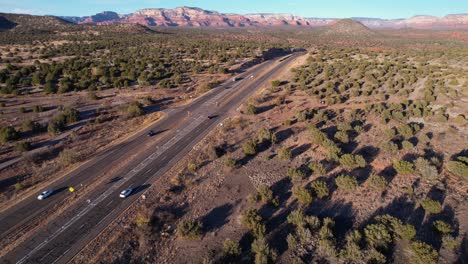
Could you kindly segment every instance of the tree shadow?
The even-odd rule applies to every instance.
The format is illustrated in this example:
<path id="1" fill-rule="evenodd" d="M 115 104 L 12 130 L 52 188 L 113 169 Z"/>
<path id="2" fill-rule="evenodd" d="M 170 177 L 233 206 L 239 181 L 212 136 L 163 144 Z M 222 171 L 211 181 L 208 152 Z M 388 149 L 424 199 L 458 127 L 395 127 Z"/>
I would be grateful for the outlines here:
<path id="1" fill-rule="evenodd" d="M 363 168 L 359 168 L 354 170 L 350 172 L 350 175 L 354 176 L 357 180 L 359 185 L 363 184 L 368 178 L 372 172 L 373 171 L 373 167 L 369 165 L 367 165 L 367 166 Z"/>
<path id="2" fill-rule="evenodd" d="M 292 158 L 295 158 L 299 156 L 304 153 L 310 149 L 312 145 L 309 143 L 308 143 L 300 146 L 296 147 L 291 151 L 292 155 Z"/>
<path id="3" fill-rule="evenodd" d="M 266 112 L 274 108 L 275 107 L 274 103 L 273 105 L 262 106 L 262 107 L 257 108 L 257 113 L 255 114 L 261 114 Z"/>
<path id="4" fill-rule="evenodd" d="M 289 128 L 282 130 L 275 133 L 277 139 L 277 143 L 279 144 L 283 142 L 289 138 L 293 135 L 294 135 L 294 131 L 290 128 Z"/>
<path id="5" fill-rule="evenodd" d="M 396 176 L 397 174 L 396 170 L 392 167 L 394 166 L 386 166 L 379 174 L 379 175 L 384 177 L 388 183 L 391 183 Z"/>
<path id="6" fill-rule="evenodd" d="M 367 163 L 371 163 L 372 162 L 376 159 L 380 152 L 380 149 L 375 147 L 371 145 L 363 147 L 356 151 L 356 154 L 363 156 Z"/>
<path id="7" fill-rule="evenodd" d="M 228 204 L 228 203 L 217 207 L 213 209 L 201 219 L 202 224 L 203 222 L 203 227 L 205 231 L 210 232 L 220 228 L 226 224 L 227 222 L 228 224 L 228 219 L 232 212 L 233 207 L 236 207 L 234 206 L 240 202 L 238 201 L 233 204 Z"/>

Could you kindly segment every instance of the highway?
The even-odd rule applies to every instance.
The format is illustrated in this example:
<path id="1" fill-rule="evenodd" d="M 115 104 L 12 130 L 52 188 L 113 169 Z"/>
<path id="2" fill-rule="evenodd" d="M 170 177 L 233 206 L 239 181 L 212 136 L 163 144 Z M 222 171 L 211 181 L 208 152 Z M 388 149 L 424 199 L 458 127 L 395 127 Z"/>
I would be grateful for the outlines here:
<path id="1" fill-rule="evenodd" d="M 63 189 L 68 186 L 74 186 L 79 194 L 81 184 L 85 184 L 99 177 L 120 164 L 131 153 L 141 152 L 114 175 L 113 181 L 100 184 L 87 194 L 82 196 L 76 202 L 34 233 L 0 259 L 0 263 L 66 263 L 139 197 L 148 187 L 185 155 L 232 111 L 238 107 L 247 97 L 299 55 L 299 53 L 282 60 L 277 59 L 265 62 L 237 76 L 241 78 L 238 82 L 228 81 L 187 105 L 167 112 L 166 117 L 152 126 L 125 141 L 99 154 L 90 161 L 53 184 L 49 189 Z M 35 194 L 0 214 L 0 239 L 5 239 L 24 228 L 34 219 L 49 214 L 55 210 L 57 205 L 70 195 L 66 190 L 57 193 L 45 200 L 38 201 Z M 119 194 L 124 188 L 136 188 L 135 193 L 126 199 L 119 198 Z M 145 135 L 150 129 L 161 133 L 161 137 L 158 141 Z M 150 148 L 142 148 L 150 144 Z M 270 68 L 266 73 L 261 73 Z"/>

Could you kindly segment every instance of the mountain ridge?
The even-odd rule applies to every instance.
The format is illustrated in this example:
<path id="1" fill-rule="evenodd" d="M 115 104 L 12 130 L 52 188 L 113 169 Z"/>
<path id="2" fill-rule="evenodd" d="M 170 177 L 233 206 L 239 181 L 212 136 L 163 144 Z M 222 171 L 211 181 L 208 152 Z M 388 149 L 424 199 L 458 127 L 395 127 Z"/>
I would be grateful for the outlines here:
<path id="1" fill-rule="evenodd" d="M 303 17 L 297 15 L 286 13 L 277 14 L 273 13 L 262 13 L 244 14 L 224 13 L 193 7 L 184 6 L 171 9 L 163 8 L 149 8 L 141 9 L 129 14 L 121 14 L 111 11 L 106 11 L 90 16 L 79 17 L 69 16 L 59 16 L 61 18 L 74 23 L 81 24 L 91 24 L 104 25 L 120 23 L 129 23 L 140 24 L 146 26 L 179 27 L 239 27 L 262 26 L 280 26 L 284 25 L 317 27 L 331 24 L 341 19 L 335 18 Z M 422 15 L 417 15 L 409 18 L 393 19 L 370 18 L 364 17 L 356 17 L 350 18 L 370 28 L 392 28 L 396 29 L 405 28 L 436 29 L 468 29 L 468 13 L 462 13 L 458 14 L 451 14 L 441 17 Z"/>

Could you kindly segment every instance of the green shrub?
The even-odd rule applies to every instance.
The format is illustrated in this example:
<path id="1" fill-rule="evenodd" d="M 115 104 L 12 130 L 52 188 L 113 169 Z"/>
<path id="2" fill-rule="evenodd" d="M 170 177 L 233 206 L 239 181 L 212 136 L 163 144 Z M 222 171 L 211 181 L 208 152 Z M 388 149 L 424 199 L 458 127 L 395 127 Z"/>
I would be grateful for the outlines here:
<path id="1" fill-rule="evenodd" d="M 449 161 L 446 166 L 448 171 L 457 176 L 461 177 L 465 179 L 468 179 L 468 164 L 464 162 L 458 161 Z"/>
<path id="2" fill-rule="evenodd" d="M 257 142 L 255 140 L 251 139 L 250 139 L 245 142 L 242 147 L 243 151 L 246 156 L 252 156 L 256 154 L 257 154 Z"/>
<path id="3" fill-rule="evenodd" d="M 398 133 L 405 138 L 409 138 L 413 136 L 414 134 L 412 127 L 409 125 L 404 125 L 397 128 Z"/>
<path id="4" fill-rule="evenodd" d="M 8 127 L 4 127 L 0 129 L 0 142 L 4 143 L 7 142 L 19 139 L 20 135 L 16 130 L 14 127 L 10 127 L 10 126 Z"/>
<path id="5" fill-rule="evenodd" d="M 32 133 L 36 133 L 41 131 L 43 128 L 41 124 L 37 122 L 33 121 L 29 119 L 27 119 L 23 121 L 22 128 L 23 131 L 31 131 Z"/>
<path id="6" fill-rule="evenodd" d="M 240 256 L 241 252 L 241 249 L 239 243 L 235 241 L 228 239 L 226 239 L 223 244 L 223 252 L 225 256 L 232 257 L 236 257 Z"/>
<path id="7" fill-rule="evenodd" d="M 382 191 L 385 189 L 386 189 L 388 183 L 386 179 L 382 176 L 375 174 L 371 174 L 367 180 L 369 186 L 375 190 Z"/>
<path id="8" fill-rule="evenodd" d="M 265 237 L 260 237 L 256 239 L 252 242 L 251 249 L 254 254 L 255 256 L 254 264 L 265 264 L 272 263 L 276 260 L 277 256 L 276 252 L 270 248 L 267 242 Z"/>
<path id="9" fill-rule="evenodd" d="M 451 250 L 455 250 L 457 248 L 458 244 L 457 240 L 453 237 L 449 235 L 446 235 L 442 237 L 442 246 L 447 249 Z"/>
<path id="10" fill-rule="evenodd" d="M 247 104 L 247 106 L 245 108 L 245 114 L 250 115 L 254 115 L 258 113 L 258 109 L 255 105 L 251 104 Z"/>
<path id="11" fill-rule="evenodd" d="M 231 158 L 226 158 L 224 161 L 225 166 L 229 167 L 230 168 L 235 168 L 237 165 L 237 161 L 235 159 Z"/>
<path id="12" fill-rule="evenodd" d="M 311 187 L 314 192 L 315 192 L 316 196 L 320 199 L 327 197 L 329 194 L 329 190 L 327 184 L 323 181 L 316 181 L 311 184 Z"/>
<path id="13" fill-rule="evenodd" d="M 177 234 L 181 237 L 192 240 L 200 239 L 202 235 L 202 225 L 200 221 L 194 220 L 182 220 L 177 226 Z"/>
<path id="14" fill-rule="evenodd" d="M 322 176 L 327 173 L 324 167 L 321 163 L 317 162 L 313 162 L 308 165 L 310 166 L 308 166 L 311 171 L 313 175 L 318 176 Z"/>
<path id="15" fill-rule="evenodd" d="M 431 163 L 425 159 L 421 157 L 415 161 L 415 167 L 417 172 L 423 177 L 430 180 L 434 180 L 438 178 L 439 176 L 439 174 L 437 169 L 435 166 L 431 165 Z"/>
<path id="16" fill-rule="evenodd" d="M 273 87 L 277 87 L 281 85 L 281 81 L 277 80 L 274 80 L 273 79 L 272 84 Z"/>
<path id="17" fill-rule="evenodd" d="M 421 205 L 426 212 L 426 213 L 433 214 L 437 214 L 441 212 L 442 210 L 442 205 L 437 201 L 430 199 L 426 199 L 421 202 Z"/>
<path id="18" fill-rule="evenodd" d="M 336 140 L 340 141 L 342 143 L 349 143 L 349 138 L 348 134 L 344 131 L 338 131 L 334 136 Z"/>
<path id="19" fill-rule="evenodd" d="M 397 153 L 399 149 L 397 144 L 394 143 L 390 141 L 388 142 L 386 142 L 381 145 L 382 150 L 386 152 L 387 153 L 393 154 Z"/>
<path id="20" fill-rule="evenodd" d="M 402 142 L 402 146 L 404 150 L 412 150 L 414 149 L 414 145 L 409 141 L 406 140 Z"/>
<path id="21" fill-rule="evenodd" d="M 311 204 L 313 200 L 312 195 L 309 190 L 303 187 L 297 186 L 295 186 L 292 192 L 294 196 L 298 201 L 299 203 L 303 205 L 307 205 Z"/>
<path id="22" fill-rule="evenodd" d="M 241 216 L 241 221 L 244 227 L 245 227 L 250 230 L 254 230 L 255 229 L 257 225 L 261 224 L 262 218 L 257 212 L 255 209 L 252 208 L 244 211 L 243 212 Z"/>
<path id="23" fill-rule="evenodd" d="M 386 249 L 392 241 L 392 238 L 390 233 L 386 226 L 382 224 L 371 224 L 367 226 L 366 226 L 364 230 L 365 238 L 367 243 L 371 246 L 377 248 L 382 248 Z"/>
<path id="24" fill-rule="evenodd" d="M 300 209 L 293 211 L 289 214 L 287 218 L 287 222 L 294 225 L 294 226 L 299 227 L 305 226 L 306 222 L 305 221 L 305 217 L 303 211 Z"/>
<path id="25" fill-rule="evenodd" d="M 273 196 L 273 193 L 271 189 L 266 185 L 261 185 L 258 190 L 258 195 L 263 203 L 266 204 L 270 203 L 275 206 L 278 206 L 278 199 Z"/>
<path id="26" fill-rule="evenodd" d="M 341 165 L 347 168 L 363 168 L 366 166 L 366 162 L 364 158 L 360 155 L 345 154 L 340 157 L 339 161 Z"/>
<path id="27" fill-rule="evenodd" d="M 32 149 L 31 143 L 28 141 L 22 141 L 24 142 L 20 142 L 15 145 L 16 150 L 21 151 L 19 152 L 24 152 L 28 151 Z"/>
<path id="28" fill-rule="evenodd" d="M 257 138 L 260 143 L 267 142 L 272 144 L 276 143 L 277 139 L 276 140 L 276 135 L 270 131 L 270 130 L 266 128 L 263 128 L 259 130 Z"/>
<path id="29" fill-rule="evenodd" d="M 413 254 L 411 258 L 412 262 L 412 263 L 419 264 L 433 264 L 437 263 L 438 255 L 437 251 L 429 245 L 423 242 L 417 241 L 411 243 L 411 249 Z"/>
<path id="30" fill-rule="evenodd" d="M 412 163 L 402 160 L 400 161 L 394 161 L 393 163 L 393 167 L 397 172 L 398 174 L 403 175 L 409 175 L 413 173 L 414 173 L 414 167 Z"/>
<path id="31" fill-rule="evenodd" d="M 33 105 L 33 112 L 36 113 L 42 112 L 44 111 L 44 107 L 39 105 L 35 105 L 34 107 Z"/>
<path id="32" fill-rule="evenodd" d="M 198 168 L 197 164 L 192 162 L 190 162 L 187 166 L 188 170 L 193 171 L 191 172 L 195 172 Z"/>
<path id="33" fill-rule="evenodd" d="M 79 157 L 77 153 L 76 153 L 70 149 L 65 149 L 61 151 L 58 157 L 59 162 L 62 167 L 66 167 L 79 161 Z"/>
<path id="34" fill-rule="evenodd" d="M 339 189 L 347 191 L 351 191 L 356 189 L 358 187 L 358 183 L 355 177 L 350 176 L 348 175 L 344 175 L 344 174 L 339 176 L 335 179 L 335 183 Z"/>
<path id="35" fill-rule="evenodd" d="M 306 175 L 305 174 L 303 171 L 298 168 L 292 167 L 290 167 L 287 172 L 289 177 L 293 179 L 304 179 Z"/>
<path id="36" fill-rule="evenodd" d="M 141 116 L 144 114 L 143 106 L 140 102 L 136 101 L 130 103 L 126 110 L 127 116 L 130 118 Z"/>
<path id="37" fill-rule="evenodd" d="M 282 160 L 291 160 L 292 158 L 292 154 L 291 150 L 290 150 L 287 148 L 281 148 L 278 152 L 278 157 Z"/>
<path id="38" fill-rule="evenodd" d="M 447 223 L 441 220 L 438 220 L 433 223 L 434 227 L 440 234 L 445 235 L 446 235 L 452 232 L 453 231 L 451 226 Z"/>

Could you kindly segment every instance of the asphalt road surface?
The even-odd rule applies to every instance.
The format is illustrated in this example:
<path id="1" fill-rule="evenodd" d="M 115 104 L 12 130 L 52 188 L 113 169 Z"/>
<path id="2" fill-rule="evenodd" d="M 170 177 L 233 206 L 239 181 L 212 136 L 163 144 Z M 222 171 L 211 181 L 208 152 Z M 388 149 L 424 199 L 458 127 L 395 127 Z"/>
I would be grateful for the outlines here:
<path id="1" fill-rule="evenodd" d="M 49 214 L 56 206 L 70 195 L 65 187 L 73 186 L 80 192 L 80 184 L 84 184 L 103 174 L 116 166 L 131 153 L 142 152 L 127 165 L 110 181 L 99 185 L 55 218 L 0 259 L 0 263 L 66 263 L 72 258 L 133 202 L 160 176 L 191 150 L 194 145 L 204 137 L 227 116 L 228 112 L 236 108 L 253 92 L 300 54 L 296 54 L 285 58 L 268 61 L 239 75 L 240 80 L 236 82 L 230 80 L 188 105 L 169 111 L 164 119 L 128 140 L 101 153 L 93 159 L 52 185 L 49 190 L 62 190 L 42 201 L 38 201 L 35 195 L 31 196 L 0 214 L 0 239 L 4 239 L 25 227 L 35 218 Z M 152 129 L 163 136 L 151 147 L 141 151 L 144 144 L 152 144 L 155 139 L 145 134 Z M 125 188 L 134 188 L 134 193 L 126 199 L 119 198 L 119 193 Z M 262 71 L 273 66 L 271 70 L 262 75 Z"/>

